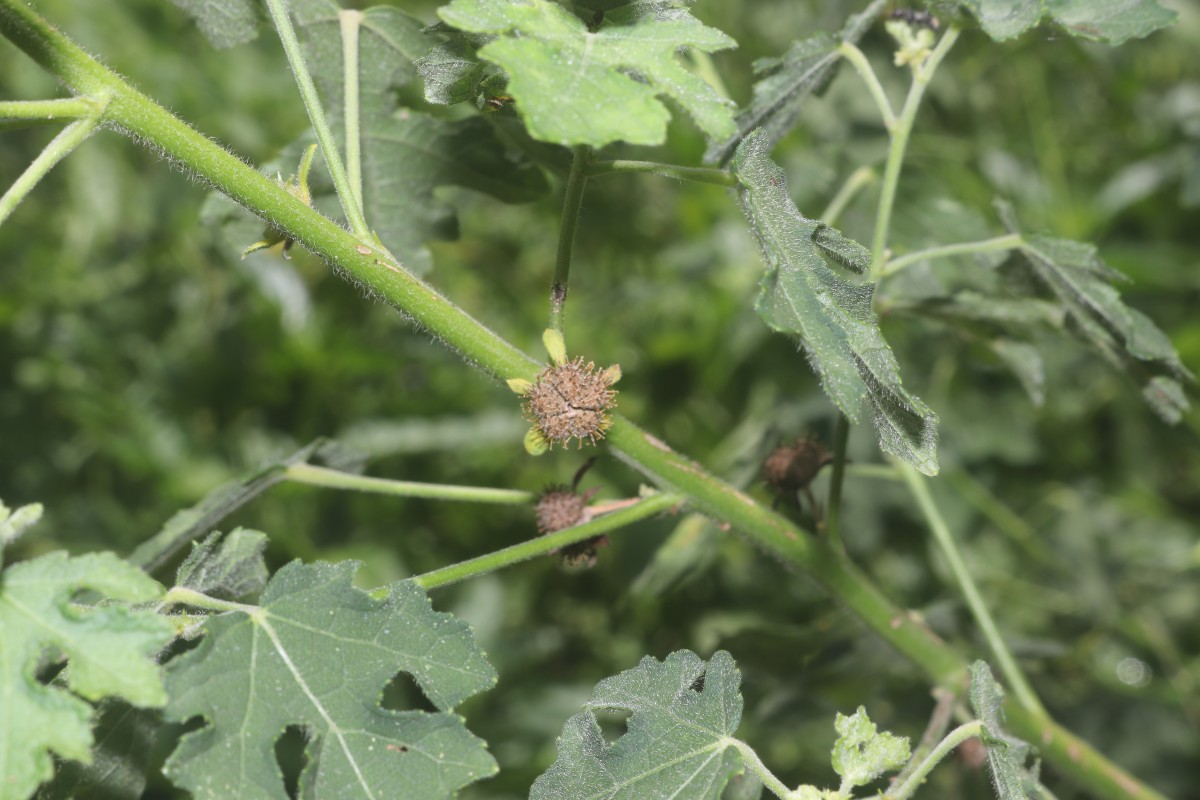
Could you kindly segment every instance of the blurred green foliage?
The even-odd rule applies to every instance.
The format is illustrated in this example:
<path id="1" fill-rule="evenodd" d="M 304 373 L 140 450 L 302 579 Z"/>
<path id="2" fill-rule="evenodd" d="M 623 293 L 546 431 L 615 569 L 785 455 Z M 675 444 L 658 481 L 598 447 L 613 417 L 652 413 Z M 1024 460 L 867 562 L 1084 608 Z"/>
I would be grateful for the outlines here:
<path id="1" fill-rule="evenodd" d="M 205 191 L 129 140 L 102 132 L 61 164 L 0 231 L 0 495 L 10 506 L 43 501 L 49 519 L 10 551 L 14 558 L 58 548 L 128 552 L 210 489 L 319 436 L 336 436 L 369 453 L 368 472 L 383 477 L 532 489 L 568 481 L 587 454 L 562 450 L 534 461 L 521 448 L 522 422 L 513 396 L 300 251 L 288 262 L 257 255 L 245 260 L 200 218 Z M 1046 404 L 1037 409 L 993 355 L 943 325 L 899 315 L 883 320 L 907 386 L 940 414 L 942 477 L 933 488 L 1008 639 L 1056 718 L 1151 784 L 1174 797 L 1192 795 L 1200 742 L 1200 411 L 1173 429 L 1158 422 L 1129 381 L 1079 346 L 1051 336 L 1037 342 L 1047 362 Z M 831 782 L 832 715 L 864 705 L 882 728 L 916 738 L 933 704 L 922 679 L 813 585 L 706 523 L 674 515 L 618 535 L 592 571 L 568 572 L 549 559 L 434 593 L 434 605 L 468 619 L 500 675 L 500 686 L 463 707 L 472 729 L 490 743 L 503 772 L 463 797 L 518 798 L 554 758 L 554 736 L 600 678 L 677 649 L 732 652 L 745 678 L 743 736 L 787 784 Z M 1189 369 L 1200 373 L 1200 61 L 1200 12 L 1182 1 L 1176 27 L 1114 50 L 1036 33 L 1002 46 L 968 32 L 937 76 L 913 136 L 893 232 L 897 251 L 923 246 L 951 201 L 979 214 L 998 235 L 991 198 L 1011 198 L 1029 229 L 1097 243 L 1108 263 L 1133 278 L 1123 297 L 1165 328 Z M 804 433 L 831 439 L 832 409 L 792 342 L 768 332 L 751 309 L 762 267 L 753 240 L 726 190 L 635 174 L 592 179 L 584 200 L 566 324 L 570 350 L 623 368 L 621 411 L 768 502 L 756 465 L 770 447 Z M 38 0 L 38 9 L 162 103 L 252 162 L 265 162 L 306 127 L 302 109 L 274 38 L 219 53 L 167 2 L 139 0 L 92 9 L 64 0 Z M 442 566 L 534 535 L 530 512 L 278 487 L 223 523 L 267 531 L 271 561 L 362 558 L 364 586 Z M 432 283 L 506 337 L 538 353 L 557 238 L 558 195 L 515 207 L 460 190 L 438 189 L 461 213 L 461 240 L 433 244 Z M 853 430 L 842 528 L 853 555 L 894 599 L 922 613 L 942 636 L 987 657 L 903 487 L 854 471 L 879 459 L 872 430 Z M 855 76 L 846 70 L 776 151 L 800 211 L 815 218 L 855 166 L 881 163 L 886 144 L 875 109 Z M 784 52 L 794 38 L 837 28 L 858 3 L 699 0 L 693 13 L 740 43 L 713 58 L 734 99 L 748 99 L 751 60 Z M 7 43 L 0 43 L 0 97 L 53 97 L 56 87 Z M 663 149 L 612 148 L 614 156 L 698 164 L 705 141 L 688 121 L 673 121 Z M 1 134 L 0 177 L 12 181 L 54 133 L 37 128 Z M 988 797 L 988 777 L 958 761 L 934 771 L 927 796 Z M 605 455 L 583 482 L 609 500 L 636 493 L 639 476 Z M 904 90 L 881 30 L 861 43 L 895 98 Z M 863 193 L 838 226 L 868 242 L 874 194 Z M 1048 773 L 1045 778 L 1062 799 L 1078 796 Z M 404 5 L 431 21 L 433 3 Z"/>

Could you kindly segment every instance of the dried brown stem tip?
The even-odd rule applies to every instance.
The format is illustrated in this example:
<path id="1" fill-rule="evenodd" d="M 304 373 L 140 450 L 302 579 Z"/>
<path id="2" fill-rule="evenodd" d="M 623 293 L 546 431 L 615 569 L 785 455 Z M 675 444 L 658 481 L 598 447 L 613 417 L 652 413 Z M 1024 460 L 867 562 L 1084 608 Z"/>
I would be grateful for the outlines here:
<path id="1" fill-rule="evenodd" d="M 607 413 L 614 407 L 616 394 L 610 387 L 614 380 L 611 370 L 598 370 L 593 362 L 585 362 L 581 356 L 571 360 L 545 367 L 527 393 L 524 405 L 525 414 L 549 447 L 559 444 L 566 447 L 573 438 L 581 445 L 586 440 L 593 443 L 602 438 L 612 422 Z"/>

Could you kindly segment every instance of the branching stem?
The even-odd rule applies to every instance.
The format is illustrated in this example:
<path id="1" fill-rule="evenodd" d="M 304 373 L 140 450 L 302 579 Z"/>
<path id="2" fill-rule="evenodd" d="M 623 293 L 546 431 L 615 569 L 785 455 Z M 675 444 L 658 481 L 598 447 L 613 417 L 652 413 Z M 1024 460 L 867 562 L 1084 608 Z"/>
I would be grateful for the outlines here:
<path id="1" fill-rule="evenodd" d="M 536 493 L 526 491 L 494 488 L 438 484 L 393 480 L 364 476 L 304 463 L 299 463 L 286 467 L 283 478 L 292 482 L 321 487 L 384 494 L 395 496 L 456 501 L 517 505 L 528 505 L 536 499 Z"/>
<path id="2" fill-rule="evenodd" d="M 961 555 L 956 542 L 929 491 L 926 479 L 911 466 L 898 461 L 894 461 L 904 477 L 914 498 L 922 512 L 938 546 L 963 594 L 969 608 L 1005 676 L 1009 685 L 1021 706 L 1032 713 L 1044 716 L 1046 712 L 1005 643 Z"/>
<path id="3" fill-rule="evenodd" d="M 344 126 L 347 178 L 354 202 L 358 209 L 364 209 L 362 189 L 362 152 L 360 116 L 359 62 L 359 36 L 363 15 L 362 11 L 344 9 L 337 11 L 342 46 Z"/>
<path id="4" fill-rule="evenodd" d="M 878 274 L 880 280 L 894 275 L 913 264 L 923 261 L 938 258 L 1012 250 L 1018 248 L 1023 244 L 1021 234 L 1008 234 L 985 240 L 957 243 L 933 247 L 909 253 L 887 261 Z"/>
<path id="5" fill-rule="evenodd" d="M 591 147 L 580 145 L 573 148 L 573 157 L 565 188 L 554 276 L 550 296 L 549 328 L 562 333 L 575 235 L 588 175 L 587 170 L 592 153 Z"/>
<path id="6" fill-rule="evenodd" d="M 856 45 L 850 42 L 843 42 L 838 48 L 837 52 L 851 64 L 858 73 L 866 85 L 880 112 L 885 128 L 891 133 L 895 128 L 897 121 L 890 102 L 875 72 L 865 55 Z"/>
<path id="7" fill-rule="evenodd" d="M 593 177 L 622 172 L 647 173 L 675 179 L 731 187 L 737 186 L 737 178 L 729 170 L 710 168 L 679 166 L 649 161 L 625 160 L 604 160 L 591 163 L 587 169 L 587 177 Z"/>
<path id="8" fill-rule="evenodd" d="M 930 771 L 957 747 L 964 742 L 979 735 L 983 730 L 983 723 L 977 719 L 958 727 L 949 733 L 909 775 L 902 784 L 884 795 L 885 800 L 907 800 L 924 782 Z"/>
<path id="9" fill-rule="evenodd" d="M 891 131 L 891 143 L 885 167 L 878 208 L 872 250 L 872 279 L 877 280 L 884 265 L 885 253 L 900 172 L 903 164 L 910 134 L 926 88 L 940 64 L 959 36 L 958 28 L 949 27 L 927 59 L 914 71 L 913 80 L 900 115 Z"/>
<path id="10" fill-rule="evenodd" d="M 8 218 L 20 203 L 58 162 L 82 143 L 96 130 L 98 123 L 98 116 L 77 119 L 70 123 L 50 142 L 0 198 L 0 225 Z"/>
<path id="11" fill-rule="evenodd" d="M 48 122 L 56 120 L 98 117 L 103 107 L 90 97 L 72 97 L 43 100 L 23 101 L 0 101 L 0 121 Z"/>
<path id="12" fill-rule="evenodd" d="M 618 529 L 667 510 L 681 503 L 683 499 L 679 495 L 663 493 L 642 500 L 635 504 L 576 526 L 532 539 L 476 558 L 461 562 L 417 576 L 415 580 L 423 588 L 428 590 L 492 572 L 550 552 Z"/>
<path id="13" fill-rule="evenodd" d="M 844 210 L 863 188 L 878 180 L 878 176 L 874 168 L 865 165 L 857 168 L 845 182 L 820 216 L 820 221 L 828 225 L 834 225 Z"/>
<path id="14" fill-rule="evenodd" d="M 733 737 L 726 737 L 720 743 L 727 747 L 734 747 L 739 753 L 746 768 L 757 777 L 767 789 L 783 800 L 787 800 L 793 795 L 785 784 L 767 768 L 755 750 L 743 741 Z"/>
<path id="15" fill-rule="evenodd" d="M 850 425 L 849 421 L 844 414 L 838 413 L 835 427 L 832 472 L 826 505 L 825 532 L 831 547 L 840 550 L 844 549 L 840 529 L 840 507 L 846 464 L 846 454 Z"/>
<path id="16" fill-rule="evenodd" d="M 370 238 L 370 231 L 349 180 L 335 140 L 327 121 L 320 98 L 307 66 L 286 6 L 286 0 L 266 0 L 268 9 L 279 36 L 298 87 L 344 212 L 352 230 L 358 237 L 364 240 Z"/>
<path id="17" fill-rule="evenodd" d="M 0 0 L 0 35 L 5 36 L 77 94 L 113 93 L 104 118 L 276 226 L 341 272 L 413 318 L 429 332 L 493 376 L 533 380 L 543 361 L 521 352 L 386 255 L 295 198 L 276 181 L 265 176 L 182 122 L 87 54 L 21 0 Z M 929 630 L 920 619 L 896 606 L 851 562 L 794 524 L 718 478 L 624 418 L 616 415 L 605 440 L 621 457 L 660 485 L 749 539 L 781 561 L 809 573 L 880 636 L 921 668 L 935 685 L 964 686 L 968 669 L 964 658 Z M 1019 736 L 1038 743 L 1044 758 L 1098 797 L 1162 800 L 1162 795 L 1126 773 L 1078 737 L 1047 718 L 1016 703 L 1007 709 L 1010 728 Z"/>

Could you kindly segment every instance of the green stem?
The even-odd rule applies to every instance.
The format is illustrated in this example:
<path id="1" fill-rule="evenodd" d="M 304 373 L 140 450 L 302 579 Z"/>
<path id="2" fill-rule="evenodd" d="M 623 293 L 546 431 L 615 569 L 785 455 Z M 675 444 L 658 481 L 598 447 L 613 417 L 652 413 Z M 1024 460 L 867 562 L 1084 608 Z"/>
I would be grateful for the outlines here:
<path id="1" fill-rule="evenodd" d="M 279 183 L 266 177 L 197 132 L 105 68 L 30 9 L 23 0 L 0 0 L 0 32 L 79 95 L 113 94 L 104 117 L 148 147 L 157 149 L 188 171 L 279 228 L 343 274 L 406 313 L 429 332 L 487 372 L 505 378 L 533 379 L 543 364 L 514 347 L 382 253 L 364 243 L 287 192 Z M 934 684 L 962 689 L 967 679 L 967 662 L 915 617 L 890 602 L 853 564 L 787 520 L 717 478 L 623 418 L 617 416 L 606 440 L 630 463 L 665 486 L 681 490 L 697 507 L 746 536 L 774 557 L 813 576 L 885 640 L 920 667 Z M 1047 761 L 1099 797 L 1162 800 L 1162 796 L 1105 759 L 1085 742 L 1047 719 L 1014 704 L 1008 711 L 1009 728 L 1025 739 L 1038 742 Z"/>
<path id="2" fill-rule="evenodd" d="M 49 143 L 0 198 L 0 225 L 8 218 L 20 203 L 58 162 L 88 138 L 97 129 L 98 121 L 96 117 L 78 119 L 68 125 Z"/>
<path id="3" fill-rule="evenodd" d="M 964 742 L 979 735 L 983 730 L 983 722 L 976 720 L 965 724 L 951 731 L 909 775 L 907 779 L 898 787 L 884 794 L 885 800 L 907 800 L 924 782 L 930 771 L 956 748 Z"/>
<path id="4" fill-rule="evenodd" d="M 356 206 L 360 209 L 364 209 L 362 190 L 362 172 L 360 112 L 359 65 L 359 33 L 364 13 L 354 10 L 339 10 L 338 16 L 342 47 L 343 75 L 344 134 L 345 138 L 347 178 Z"/>
<path id="5" fill-rule="evenodd" d="M 834 436 L 834 453 L 833 470 L 830 482 L 826 507 L 825 526 L 826 535 L 831 546 L 838 550 L 844 550 L 840 529 L 840 510 L 842 491 L 846 465 L 846 451 L 850 427 L 850 423 L 844 414 L 838 413 Z"/>
<path id="6" fill-rule="evenodd" d="M 73 97 L 44 100 L 24 101 L 0 101 L 0 120 L 45 121 L 64 119 L 95 118 L 99 116 L 102 106 L 90 97 Z"/>
<path id="7" fill-rule="evenodd" d="M 575 235 L 588 174 L 587 169 L 592 152 L 586 144 L 573 147 L 573 158 L 565 188 L 554 276 L 551 290 L 549 324 L 550 328 L 562 333 Z"/>
<path id="8" fill-rule="evenodd" d="M 828 225 L 833 225 L 843 212 L 846 207 L 864 187 L 875 181 L 878 177 L 874 168 L 867 166 L 860 166 L 849 177 L 821 215 L 820 220 Z"/>
<path id="9" fill-rule="evenodd" d="M 322 152 L 344 212 L 353 232 L 363 239 L 370 239 L 370 232 L 346 173 L 336 142 L 326 119 L 319 95 L 309 72 L 286 6 L 286 0 L 266 0 L 268 9 L 279 36 Z"/>
<path id="10" fill-rule="evenodd" d="M 667 510 L 681 503 L 683 499 L 677 495 L 665 493 L 654 495 L 626 508 L 604 515 L 585 523 L 520 543 L 482 556 L 445 567 L 417 576 L 414 580 L 423 588 L 428 590 L 485 574 L 546 554 L 551 551 L 607 533 Z"/>
<path id="11" fill-rule="evenodd" d="M 894 130 L 897 122 L 894 111 L 878 78 L 865 55 L 854 43 L 844 42 L 838 47 L 837 53 L 850 62 L 863 80 L 867 87 L 880 112 L 885 128 L 890 132 Z"/>
<path id="12" fill-rule="evenodd" d="M 959 34 L 958 28 L 949 27 L 929 57 L 914 71 L 912 84 L 899 118 L 891 132 L 891 143 L 885 167 L 878 208 L 872 250 L 872 280 L 876 282 L 883 267 L 890 224 L 900 174 L 910 134 L 926 88 L 940 64 L 955 42 Z"/>
<path id="13" fill-rule="evenodd" d="M 891 781 L 893 785 L 903 784 L 944 737 L 958 702 L 958 695 L 943 688 L 934 689 L 935 706 L 925 730 L 905 768 Z"/>
<path id="14" fill-rule="evenodd" d="M 782 800 L 787 800 L 793 795 L 785 784 L 767 768 L 755 750 L 743 741 L 733 737 L 726 737 L 719 743 L 725 747 L 733 747 L 739 752 L 743 765 L 752 773 L 757 776 L 764 786 Z"/>
<path id="15" fill-rule="evenodd" d="M 890 277 L 913 264 L 930 259 L 954 256 L 1012 250 L 1022 246 L 1022 238 L 1020 234 L 1008 234 L 1006 235 L 984 240 L 943 245 L 909 253 L 888 261 L 878 274 L 879 279 Z"/>
<path id="16" fill-rule="evenodd" d="M 670 178 L 729 187 L 736 187 L 737 178 L 728 170 L 721 169 L 679 166 L 649 161 L 623 160 L 605 160 L 593 162 L 587 169 L 587 176 L 591 177 L 622 172 L 643 173 L 654 174 Z"/>
<path id="17" fill-rule="evenodd" d="M 962 558 L 953 536 L 943 518 L 929 491 L 927 481 L 910 465 L 896 461 L 897 465 L 905 479 L 913 496 L 921 510 L 940 550 L 951 570 L 981 631 L 989 645 L 1015 696 L 1022 707 L 1035 714 L 1045 716 L 1046 712 L 1009 650 L 972 578 Z"/>
<path id="18" fill-rule="evenodd" d="M 179 586 L 175 586 L 166 593 L 159 605 L 159 609 L 178 604 L 183 604 L 198 608 L 202 608 L 218 612 L 238 611 L 254 616 L 262 612 L 261 607 L 213 598 L 189 588 Z"/>
<path id="19" fill-rule="evenodd" d="M 536 494 L 526 491 L 492 488 L 437 484 L 392 480 L 363 476 L 304 463 L 288 466 L 283 473 L 285 479 L 293 482 L 320 487 L 386 494 L 396 496 L 457 501 L 517 505 L 528 505 L 536 500 Z"/>

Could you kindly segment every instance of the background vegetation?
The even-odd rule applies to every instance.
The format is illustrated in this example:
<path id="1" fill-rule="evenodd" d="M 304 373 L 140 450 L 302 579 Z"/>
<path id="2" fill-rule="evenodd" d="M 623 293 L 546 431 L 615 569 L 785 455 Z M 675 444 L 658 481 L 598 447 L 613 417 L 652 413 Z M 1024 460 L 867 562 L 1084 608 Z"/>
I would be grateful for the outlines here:
<path id="1" fill-rule="evenodd" d="M 202 215 L 205 191 L 122 137 L 97 135 L 55 171 L 0 232 L 0 494 L 9 505 L 44 501 L 50 519 L 16 546 L 15 558 L 55 549 L 128 551 L 213 487 L 322 435 L 364 452 L 373 476 L 534 489 L 568 480 L 586 457 L 573 450 L 531 460 L 520 446 L 525 426 L 509 390 L 481 379 L 437 343 L 300 251 L 289 262 L 238 253 Z M 1048 363 L 1044 405 L 1035 407 L 1015 379 L 977 344 L 898 312 L 883 320 L 907 384 L 942 416 L 938 497 L 1008 638 L 1054 717 L 1170 796 L 1196 796 L 1194 766 L 1200 758 L 1200 412 L 1173 428 L 1159 423 L 1128 381 L 1082 348 L 1057 337 L 1038 342 Z M 679 648 L 732 651 L 745 675 L 743 736 L 787 783 L 828 781 L 832 712 L 865 704 L 882 728 L 918 737 L 931 705 L 924 679 L 803 578 L 712 527 L 666 515 L 618 536 L 591 571 L 567 571 L 549 558 L 433 594 L 435 606 L 470 620 L 504 688 L 475 698 L 462 710 L 503 767 L 498 778 L 469 788 L 463 797 L 519 797 L 554 758 L 554 736 L 600 678 Z M 1132 279 L 1123 296 L 1169 333 L 1186 366 L 1200 373 L 1200 12 L 1179 1 L 1176 27 L 1114 49 L 1034 34 L 1004 46 L 968 32 L 936 79 L 912 141 L 893 233 L 897 247 L 920 247 L 959 213 L 978 213 L 997 234 L 991 198 L 1010 197 L 1028 228 L 1097 243 L 1107 261 Z M 620 410 L 763 499 L 770 496 L 755 474 L 768 449 L 803 433 L 830 439 L 833 411 L 791 342 L 766 330 L 751 308 L 763 266 L 728 190 L 636 174 L 593 179 L 583 206 L 567 325 L 572 349 L 624 368 Z M 170 3 L 134 0 L 91 11 L 66 0 L 39 0 L 38 9 L 156 99 L 250 160 L 264 163 L 308 124 L 273 38 L 216 52 Z M 359 585 L 374 586 L 529 538 L 535 527 L 527 510 L 388 499 L 282 485 L 226 521 L 269 532 L 271 561 L 363 558 Z M 530 353 L 538 351 L 556 242 L 559 192 L 532 206 L 505 206 L 472 193 L 440 189 L 460 210 L 459 240 L 434 243 L 433 284 Z M 845 490 L 844 533 L 853 555 L 895 600 L 922 613 L 942 636 L 973 649 L 972 625 L 903 486 L 852 471 Z M 855 166 L 881 162 L 886 145 L 875 108 L 847 69 L 776 152 L 800 210 L 816 217 Z M 752 58 L 780 54 L 795 37 L 838 26 L 858 3 L 699 1 L 695 16 L 735 37 L 741 47 L 715 57 L 735 99 L 747 98 Z M 0 96 L 22 99 L 52 95 L 50 80 L 5 42 L 0 45 Z M 935 771 L 928 796 L 987 796 L 987 775 L 968 763 Z M 0 175 L 16 176 L 53 134 L 37 129 L 3 133 Z M 583 481 L 609 499 L 637 493 L 638 476 L 605 455 Z M 703 137 L 683 119 L 652 158 L 698 164 Z M 846 234 L 869 242 L 873 199 L 868 192 L 841 219 Z M 851 432 L 854 465 L 879 461 L 873 431 Z M 917 267 L 890 289 L 897 300 L 936 276 Z M 861 46 L 882 64 L 892 48 L 877 31 Z"/>

